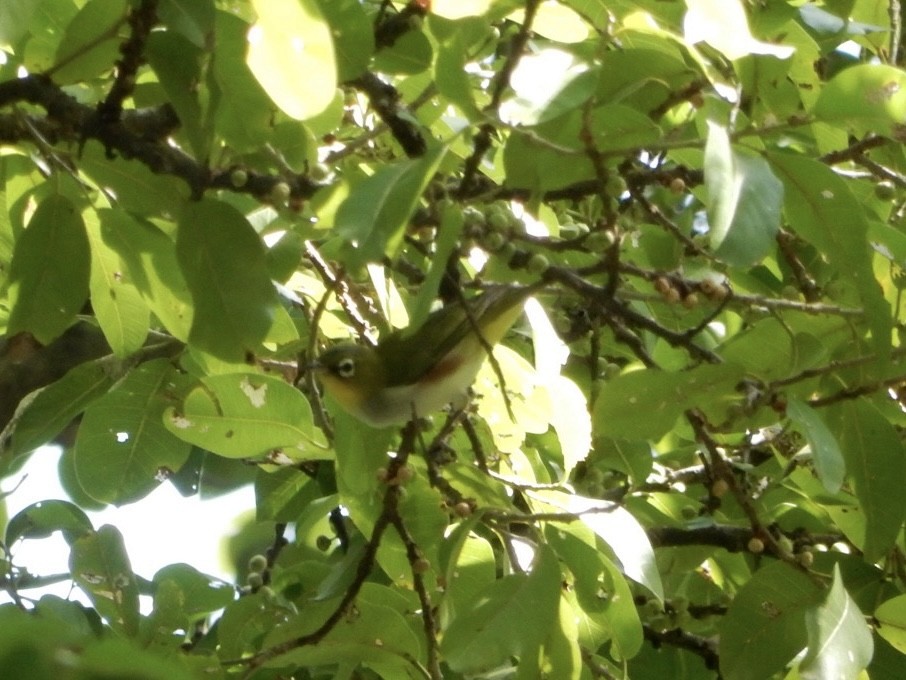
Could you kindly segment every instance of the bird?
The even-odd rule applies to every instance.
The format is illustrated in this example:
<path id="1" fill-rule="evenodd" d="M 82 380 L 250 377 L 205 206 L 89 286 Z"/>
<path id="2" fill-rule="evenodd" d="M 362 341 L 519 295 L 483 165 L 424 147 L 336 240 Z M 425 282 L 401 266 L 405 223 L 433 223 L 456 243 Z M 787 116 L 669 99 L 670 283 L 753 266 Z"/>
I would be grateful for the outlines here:
<path id="1" fill-rule="evenodd" d="M 497 285 L 474 297 L 449 304 L 431 313 L 419 327 L 395 330 L 380 339 L 375 347 L 345 342 L 326 348 L 310 366 L 327 392 L 345 411 L 368 425 L 377 428 L 403 424 L 417 417 L 427 416 L 449 404 L 464 405 L 471 385 L 487 356 L 487 348 L 492 347 L 502 339 L 522 313 L 524 301 L 538 288 L 538 284 L 529 286 Z"/>

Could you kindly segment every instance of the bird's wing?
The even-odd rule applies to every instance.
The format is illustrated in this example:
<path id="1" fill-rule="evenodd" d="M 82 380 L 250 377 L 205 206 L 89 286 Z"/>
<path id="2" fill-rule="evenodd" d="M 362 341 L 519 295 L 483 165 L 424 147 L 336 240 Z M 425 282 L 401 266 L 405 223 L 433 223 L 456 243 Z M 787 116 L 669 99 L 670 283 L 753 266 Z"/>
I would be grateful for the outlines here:
<path id="1" fill-rule="evenodd" d="M 488 345 L 492 346 L 500 341 L 521 313 L 521 302 L 534 291 L 534 287 L 499 286 L 490 289 L 478 296 L 466 301 L 471 317 L 465 313 L 461 303 L 453 303 L 430 314 L 418 329 L 407 328 L 396 331 L 380 340 L 377 349 L 385 366 L 389 368 L 390 383 L 394 385 L 412 384 L 429 372 L 466 338 L 474 333 L 476 325 L 482 327 L 482 334 Z M 426 358 L 425 353 L 430 353 L 433 363 Z"/>

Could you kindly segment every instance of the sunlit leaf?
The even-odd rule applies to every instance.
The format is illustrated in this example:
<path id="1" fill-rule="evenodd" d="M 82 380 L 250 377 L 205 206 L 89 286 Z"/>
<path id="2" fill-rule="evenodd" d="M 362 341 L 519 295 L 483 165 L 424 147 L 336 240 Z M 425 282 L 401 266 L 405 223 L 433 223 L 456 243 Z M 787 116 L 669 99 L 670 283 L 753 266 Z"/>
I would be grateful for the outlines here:
<path id="1" fill-rule="evenodd" d="M 162 415 L 167 403 L 164 394 L 173 377 L 173 368 L 167 360 L 152 360 L 137 367 L 107 395 L 94 401 L 85 413 L 77 435 L 74 454 L 76 470 L 81 486 L 88 495 L 101 502 L 120 504 L 134 501 L 151 491 L 182 465 L 189 456 L 189 446 L 170 434 L 164 427 Z"/>
<path id="2" fill-rule="evenodd" d="M 806 625 L 808 633 L 808 651 L 799 666 L 799 673 L 803 680 L 824 680 L 828 678 L 856 678 L 868 666 L 873 654 L 872 634 L 861 611 L 847 592 L 842 583 L 839 567 L 835 567 L 832 585 L 826 597 L 822 603 L 806 611 Z"/>
<path id="3" fill-rule="evenodd" d="M 866 532 L 862 548 L 867 560 L 874 561 L 880 559 L 892 547 L 906 517 L 906 496 L 900 492 L 899 480 L 906 476 L 906 456 L 900 439 L 895 428 L 876 407 L 866 400 L 848 400 L 830 410 L 828 421 L 830 427 L 837 435 L 848 475 L 852 478 L 854 489 L 866 518 Z"/>
<path id="4" fill-rule="evenodd" d="M 259 21 L 250 29 L 248 36 L 249 46 L 247 61 L 249 68 L 276 105 L 291 117 L 304 120 L 323 112 L 334 98 L 337 82 L 337 69 L 330 29 L 314 0 L 252 0 Z"/>
<path id="5" fill-rule="evenodd" d="M 147 337 L 150 325 L 149 308 L 129 275 L 126 261 L 103 240 L 101 223 L 97 214 L 92 211 L 84 214 L 84 221 L 91 248 L 91 263 L 90 286 L 92 306 L 105 337 L 111 348 L 117 356 L 124 357 L 139 349 Z"/>
<path id="6" fill-rule="evenodd" d="M 132 570 L 122 534 L 112 525 L 104 525 L 96 531 L 85 534 L 73 543 L 70 558 L 70 568 L 74 580 L 89 597 L 99 612 L 117 630 L 134 637 L 139 631 L 139 591 L 137 578 Z"/>
<path id="7" fill-rule="evenodd" d="M 350 263 L 357 268 L 369 261 L 379 261 L 383 256 L 395 253 L 402 240 L 404 229 L 423 191 L 446 152 L 446 146 L 437 146 L 421 159 L 401 162 L 383 167 L 372 176 L 360 183 L 346 201 L 339 207 L 336 217 L 336 233 L 357 245 L 350 257 Z"/>
<path id="8" fill-rule="evenodd" d="M 692 44 L 704 41 L 724 54 L 727 58 L 734 60 L 752 53 L 769 55 L 784 59 L 788 58 L 795 52 L 793 47 L 771 44 L 758 40 L 751 34 L 743 5 L 739 0 L 687 0 L 688 9 L 683 23 L 686 39 Z"/>
<path id="9" fill-rule="evenodd" d="M 89 266 L 89 245 L 83 221 L 70 201 L 61 195 L 52 195 L 41 202 L 15 246 L 9 273 L 9 295 L 11 308 L 7 332 L 11 334 L 22 331 L 29 331 L 41 342 L 47 343 L 62 333 L 74 320 L 88 296 Z"/>
<path id="10" fill-rule="evenodd" d="M 827 425 L 815 410 L 798 400 L 790 400 L 787 406 L 787 414 L 790 418 L 802 431 L 809 443 L 811 449 L 816 471 L 825 489 L 830 493 L 836 493 L 842 486 L 846 469 L 845 463 L 839 444 Z"/>
<path id="11" fill-rule="evenodd" d="M 264 246 L 244 216 L 226 203 L 210 200 L 189 204 L 181 217 L 176 242 L 176 254 L 194 303 L 194 314 L 189 338 L 190 342 L 224 359 L 237 359 L 256 349 L 265 337 L 273 321 L 273 309 L 277 303 L 276 293 L 269 277 Z"/>
<path id="12" fill-rule="evenodd" d="M 900 595 L 884 602 L 874 611 L 874 618 L 878 621 L 877 630 L 878 634 L 902 653 L 906 654 L 906 595 Z"/>
<path id="13" fill-rule="evenodd" d="M 782 668 L 808 644 L 805 618 L 807 611 L 819 605 L 826 594 L 806 573 L 781 562 L 773 562 L 757 571 L 739 591 L 719 627 L 720 632 L 719 647 L 721 672 L 727 680 L 757 680 L 771 676 Z"/>
<path id="14" fill-rule="evenodd" d="M 683 372 L 675 373 L 653 370 L 642 370 L 623 374 L 607 382 L 594 405 L 593 418 L 595 431 L 606 436 L 633 439 L 643 438 L 656 439 L 670 430 L 676 419 L 686 409 L 732 398 L 743 375 L 741 367 L 730 364 L 702 366 Z"/>
<path id="15" fill-rule="evenodd" d="M 888 135 L 897 135 L 906 121 L 906 72 L 896 67 L 884 64 L 860 64 L 844 70 L 823 87 L 814 109 L 814 114 L 827 121 L 849 124 L 861 134 L 870 131 Z"/>
<path id="16" fill-rule="evenodd" d="M 578 495 L 552 491 L 532 493 L 532 498 L 537 501 L 574 515 L 610 546 L 618 559 L 626 576 L 645 586 L 659 599 L 663 599 L 664 591 L 660 576 L 655 563 L 653 550 L 644 529 L 627 510 L 615 504 L 588 498 Z"/>
<path id="17" fill-rule="evenodd" d="M 709 232 L 711 243 L 718 257 L 736 266 L 747 266 L 757 263 L 773 249 L 777 232 L 780 226 L 781 210 L 783 203 L 783 185 L 774 175 L 766 161 L 733 148 L 725 128 L 709 121 L 708 141 L 705 150 L 705 180 L 709 196 Z"/>
<path id="18" fill-rule="evenodd" d="M 554 621 L 558 610 L 560 574 L 556 558 L 548 547 L 540 545 L 531 570 L 528 574 L 514 574 L 492 582 L 473 600 L 471 610 L 460 612 L 447 629 L 440 647 L 450 667 L 459 672 L 478 673 L 487 671 L 502 663 L 510 656 L 528 653 L 543 640 Z M 520 621 L 519 626 L 514 626 L 513 621 Z"/>
<path id="19" fill-rule="evenodd" d="M 204 378 L 202 384 L 187 395 L 181 407 L 167 409 L 162 421 L 168 431 L 182 440 L 224 456 L 232 458 L 256 458 L 271 454 L 276 462 L 304 460 L 329 457 L 329 453 L 315 432 L 309 403 L 299 391 L 281 379 L 261 374 L 247 373 L 215 375 Z"/>

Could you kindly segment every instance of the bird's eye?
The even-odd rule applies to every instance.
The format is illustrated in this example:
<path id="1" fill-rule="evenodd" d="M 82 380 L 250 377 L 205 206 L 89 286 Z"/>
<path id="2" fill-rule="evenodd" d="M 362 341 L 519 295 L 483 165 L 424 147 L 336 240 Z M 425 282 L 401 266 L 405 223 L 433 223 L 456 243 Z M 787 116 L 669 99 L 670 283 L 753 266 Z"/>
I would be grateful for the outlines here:
<path id="1" fill-rule="evenodd" d="M 348 357 L 339 361 L 336 366 L 336 374 L 343 378 L 352 378 L 355 374 L 356 365 L 354 359 Z"/>

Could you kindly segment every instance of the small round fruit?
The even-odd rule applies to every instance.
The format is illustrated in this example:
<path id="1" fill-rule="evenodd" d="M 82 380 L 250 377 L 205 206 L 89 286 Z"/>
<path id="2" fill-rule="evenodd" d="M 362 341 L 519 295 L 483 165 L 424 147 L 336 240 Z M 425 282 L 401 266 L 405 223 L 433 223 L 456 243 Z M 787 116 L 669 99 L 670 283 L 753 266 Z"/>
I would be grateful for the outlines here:
<path id="1" fill-rule="evenodd" d="M 670 190 L 673 194 L 680 195 L 686 192 L 687 186 L 684 180 L 680 177 L 674 177 L 670 182 L 669 187 Z"/>
<path id="2" fill-rule="evenodd" d="M 455 504 L 453 509 L 455 514 L 459 517 L 464 518 L 471 516 L 473 511 L 471 505 L 464 501 L 462 501 Z"/>
<path id="3" fill-rule="evenodd" d="M 751 553 L 755 554 L 759 554 L 764 553 L 765 545 L 762 539 L 756 536 L 752 536 L 749 540 L 747 544 L 747 548 Z"/>
<path id="4" fill-rule="evenodd" d="M 606 364 L 604 369 L 602 373 L 605 380 L 611 380 L 617 377 L 621 374 L 622 370 L 621 365 L 611 362 Z"/>
<path id="5" fill-rule="evenodd" d="M 509 262 L 515 254 L 517 249 L 514 243 L 510 241 L 505 241 L 500 248 L 496 251 L 495 255 L 501 259 L 502 261 Z"/>
<path id="6" fill-rule="evenodd" d="M 330 167 L 323 163 L 318 162 L 310 165 L 308 174 L 311 179 L 317 182 L 322 182 L 328 179 L 331 173 Z"/>
<path id="7" fill-rule="evenodd" d="M 483 213 L 476 208 L 471 206 L 469 206 L 463 209 L 463 215 L 464 225 L 469 228 L 479 227 L 485 225 L 485 217 Z"/>
<path id="8" fill-rule="evenodd" d="M 658 276 L 654 281 L 654 287 L 657 292 L 663 295 L 665 295 L 669 290 L 673 289 L 673 285 L 668 278 L 663 276 Z"/>
<path id="9" fill-rule="evenodd" d="M 712 483 L 710 491 L 712 496 L 716 498 L 721 498 L 726 494 L 730 487 L 728 482 L 721 478 L 717 479 Z"/>
<path id="10" fill-rule="evenodd" d="M 801 566 L 807 569 L 813 565 L 814 561 L 814 553 L 810 550 L 804 550 L 797 555 L 797 560 Z"/>
<path id="11" fill-rule="evenodd" d="M 605 188 L 607 195 L 614 197 L 619 197 L 626 192 L 628 187 L 625 179 L 619 174 L 612 173 L 607 176 Z"/>
<path id="12" fill-rule="evenodd" d="M 247 171 L 241 168 L 234 168 L 230 174 L 230 182 L 233 187 L 240 189 L 244 187 L 248 180 L 248 175 Z"/>
<path id="13" fill-rule="evenodd" d="M 324 535 L 319 535 L 316 539 L 316 546 L 320 551 L 325 552 L 330 548 L 332 541 L 328 536 Z"/>
<path id="14" fill-rule="evenodd" d="M 590 252 L 600 252 L 609 248 L 616 243 L 616 237 L 611 230 L 605 230 L 603 231 L 597 231 L 590 233 L 584 242 L 585 249 Z"/>
<path id="15" fill-rule="evenodd" d="M 674 304 L 681 301 L 681 297 L 680 292 L 675 288 L 671 287 L 663 293 L 663 297 L 666 302 L 670 304 Z"/>
<path id="16" fill-rule="evenodd" d="M 412 480 L 415 476 L 415 471 L 409 466 L 407 465 L 402 467 L 397 471 L 396 478 L 397 482 L 402 483 L 406 483 Z"/>
<path id="17" fill-rule="evenodd" d="M 896 187 L 892 182 L 884 180 L 876 183 L 874 189 L 875 195 L 879 200 L 886 201 L 892 200 L 896 194 Z"/>
<path id="18" fill-rule="evenodd" d="M 496 232 L 502 232 L 508 229 L 511 221 L 506 212 L 502 210 L 495 210 L 489 212 L 487 216 L 487 223 L 490 228 Z"/>
<path id="19" fill-rule="evenodd" d="M 430 561 L 423 557 L 421 557 L 412 562 L 412 568 L 413 572 L 418 574 L 422 574 L 428 571 L 431 567 Z"/>
<path id="20" fill-rule="evenodd" d="M 384 482 L 388 481 L 389 472 L 386 467 L 381 467 L 377 469 L 376 474 L 377 481 Z"/>
<path id="21" fill-rule="evenodd" d="M 249 559 L 248 568 L 249 572 L 254 572 L 259 573 L 264 571 L 267 569 L 268 563 L 266 556 L 262 554 L 256 554 Z"/>
<path id="22" fill-rule="evenodd" d="M 697 294 L 693 292 L 689 294 L 682 298 L 682 304 L 685 308 L 690 309 L 697 307 L 699 303 L 699 298 Z"/>
<path id="23" fill-rule="evenodd" d="M 505 235 L 498 231 L 492 231 L 485 236 L 482 242 L 485 249 L 491 252 L 496 252 L 500 250 L 507 241 Z"/>
<path id="24" fill-rule="evenodd" d="M 288 200 L 291 194 L 291 189 L 288 183 L 282 181 L 277 183 L 271 188 L 270 195 L 271 201 L 276 204 L 283 204 Z"/>
<path id="25" fill-rule="evenodd" d="M 246 581 L 248 586 L 254 590 L 255 589 L 260 588 L 263 584 L 263 575 L 259 572 L 252 572 L 247 575 Z"/>
<path id="26" fill-rule="evenodd" d="M 700 284 L 700 290 L 709 300 L 716 301 L 720 301 L 727 297 L 729 291 L 726 285 L 722 282 L 713 278 L 704 278 Z"/>
<path id="27" fill-rule="evenodd" d="M 550 266 L 550 261 L 543 253 L 533 253 L 528 260 L 526 267 L 529 272 L 535 275 L 540 275 L 545 273 Z"/>

